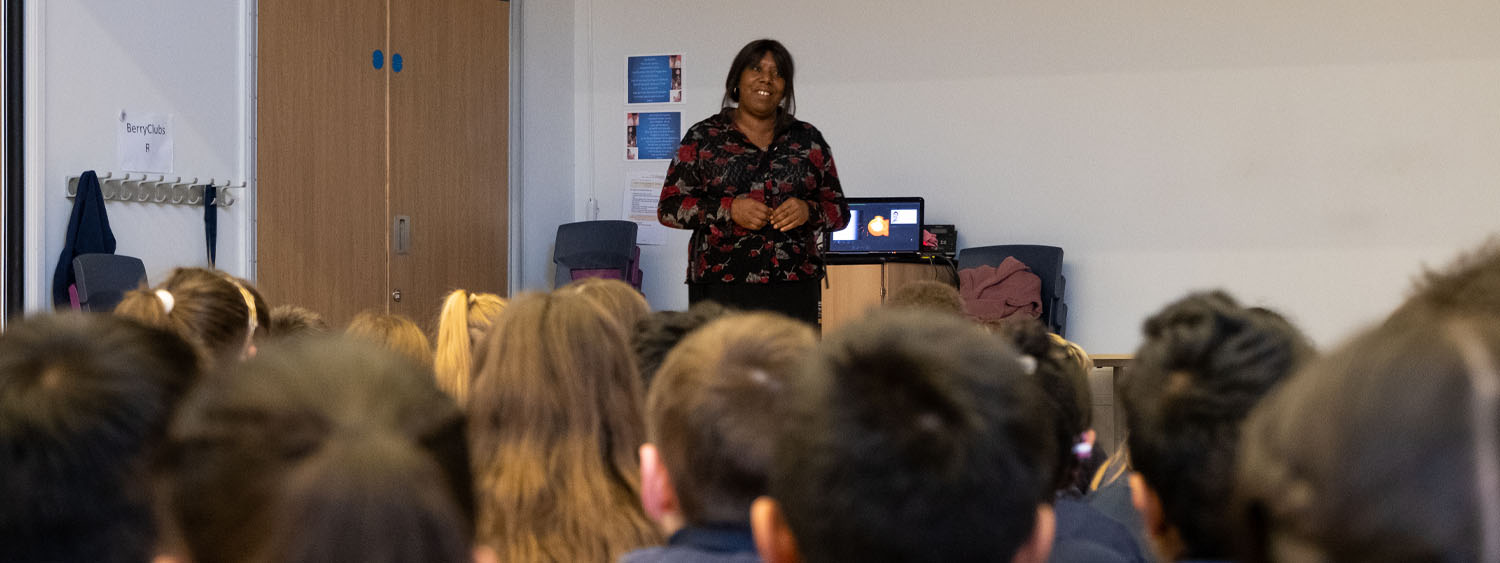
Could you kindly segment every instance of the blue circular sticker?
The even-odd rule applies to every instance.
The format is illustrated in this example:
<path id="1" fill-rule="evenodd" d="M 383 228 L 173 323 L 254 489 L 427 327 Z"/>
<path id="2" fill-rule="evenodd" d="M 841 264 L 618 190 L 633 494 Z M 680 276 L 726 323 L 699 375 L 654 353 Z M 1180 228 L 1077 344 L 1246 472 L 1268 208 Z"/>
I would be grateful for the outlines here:
<path id="1" fill-rule="evenodd" d="M 373 68 L 378 70 L 383 68 L 384 64 L 384 54 L 382 50 L 377 49 L 372 52 L 372 64 Z"/>
<path id="2" fill-rule="evenodd" d="M 397 53 L 392 55 L 392 69 L 398 73 L 402 71 L 403 67 L 403 58 L 401 54 Z"/>

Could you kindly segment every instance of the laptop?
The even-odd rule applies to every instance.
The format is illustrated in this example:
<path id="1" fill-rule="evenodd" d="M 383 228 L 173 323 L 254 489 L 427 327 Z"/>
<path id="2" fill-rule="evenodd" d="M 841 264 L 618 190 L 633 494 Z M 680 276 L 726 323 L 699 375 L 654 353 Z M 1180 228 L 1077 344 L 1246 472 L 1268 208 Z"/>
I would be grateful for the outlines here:
<path id="1" fill-rule="evenodd" d="M 857 198 L 845 198 L 850 210 L 850 220 L 846 227 L 840 231 L 824 233 L 825 257 L 829 263 L 862 263 L 914 259 L 920 259 L 924 218 L 924 200 L 920 197 L 879 197 Z"/>

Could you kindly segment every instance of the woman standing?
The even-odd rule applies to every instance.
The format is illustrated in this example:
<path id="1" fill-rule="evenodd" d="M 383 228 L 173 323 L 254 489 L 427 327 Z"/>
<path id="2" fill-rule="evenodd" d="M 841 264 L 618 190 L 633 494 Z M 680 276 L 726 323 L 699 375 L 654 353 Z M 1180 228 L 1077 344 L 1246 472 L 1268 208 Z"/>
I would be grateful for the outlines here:
<path id="1" fill-rule="evenodd" d="M 790 53 L 776 40 L 762 39 L 746 44 L 735 57 L 726 79 L 722 111 L 689 128 L 668 170 L 659 205 L 659 221 L 666 226 L 692 230 L 687 275 L 690 303 L 709 300 L 746 309 L 774 310 L 816 324 L 824 266 L 817 244 L 822 231 L 841 229 L 850 217 L 828 144 L 815 127 L 794 117 L 794 66 Z"/>

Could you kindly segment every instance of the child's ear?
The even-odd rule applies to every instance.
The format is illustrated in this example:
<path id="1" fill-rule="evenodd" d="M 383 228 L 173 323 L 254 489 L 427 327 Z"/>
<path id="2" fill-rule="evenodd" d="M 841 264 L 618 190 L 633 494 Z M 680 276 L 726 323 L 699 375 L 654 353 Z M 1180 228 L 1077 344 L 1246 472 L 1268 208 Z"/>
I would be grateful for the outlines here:
<path id="1" fill-rule="evenodd" d="M 1146 530 L 1153 534 L 1165 526 L 1165 519 L 1158 495 L 1150 487 L 1139 474 L 1130 474 L 1129 479 L 1132 504 L 1142 517 Z"/>
<path id="2" fill-rule="evenodd" d="M 764 563 L 801 563 L 801 559 L 794 535 L 786 521 L 778 503 L 770 497 L 762 496 L 753 503 L 751 510 L 752 529 L 757 550 Z"/>
<path id="3" fill-rule="evenodd" d="M 1177 559 L 1175 553 L 1179 550 L 1180 540 L 1175 529 L 1166 518 L 1159 495 L 1137 472 L 1129 475 L 1132 503 L 1142 518 L 1145 532 L 1157 554 L 1167 560 Z"/>
<path id="4" fill-rule="evenodd" d="M 1012 563 L 1043 563 L 1047 562 L 1052 550 L 1055 536 L 1055 513 L 1051 505 L 1043 503 L 1037 505 L 1035 522 L 1031 536 L 1020 548 L 1012 558 Z"/>
<path id="5" fill-rule="evenodd" d="M 651 442 L 640 446 L 639 453 L 641 468 L 641 500 L 643 508 L 649 517 L 664 527 L 668 525 L 668 521 L 680 516 L 680 510 L 669 472 L 660 458 L 659 452 Z M 670 534 L 672 530 L 663 530 Z"/>
<path id="6" fill-rule="evenodd" d="M 472 549 L 474 563 L 499 563 L 499 558 L 497 552 L 492 548 L 488 546 L 477 546 Z"/>

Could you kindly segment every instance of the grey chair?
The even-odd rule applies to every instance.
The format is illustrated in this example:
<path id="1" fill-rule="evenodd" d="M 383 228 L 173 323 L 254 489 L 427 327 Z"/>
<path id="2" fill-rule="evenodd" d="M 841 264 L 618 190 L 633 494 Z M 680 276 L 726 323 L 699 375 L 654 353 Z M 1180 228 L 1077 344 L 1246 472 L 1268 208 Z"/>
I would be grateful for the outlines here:
<path id="1" fill-rule="evenodd" d="M 79 309 L 94 312 L 111 312 L 122 299 L 125 293 L 143 286 L 148 282 L 142 260 L 134 257 L 112 254 L 95 253 L 79 255 L 73 259 L 73 264 Z"/>
<path id="2" fill-rule="evenodd" d="M 554 247 L 555 287 L 562 287 L 574 280 L 586 277 L 602 277 L 622 280 L 640 290 L 643 276 L 639 264 L 639 248 L 636 244 L 638 225 L 634 222 L 619 220 L 601 220 L 570 223 L 559 226 Z"/>
<path id="3" fill-rule="evenodd" d="M 1042 303 L 1042 313 L 1040 319 L 1051 331 L 1066 337 L 1067 304 L 1063 301 L 1066 280 L 1062 273 L 1063 251 L 1060 247 L 1039 245 L 995 245 L 961 249 L 958 255 L 958 270 L 981 266 L 998 266 L 1007 257 L 1013 257 L 1025 264 L 1041 279 Z"/>

